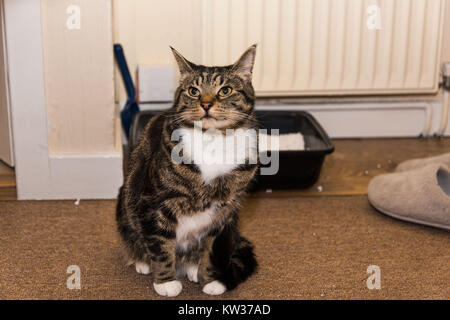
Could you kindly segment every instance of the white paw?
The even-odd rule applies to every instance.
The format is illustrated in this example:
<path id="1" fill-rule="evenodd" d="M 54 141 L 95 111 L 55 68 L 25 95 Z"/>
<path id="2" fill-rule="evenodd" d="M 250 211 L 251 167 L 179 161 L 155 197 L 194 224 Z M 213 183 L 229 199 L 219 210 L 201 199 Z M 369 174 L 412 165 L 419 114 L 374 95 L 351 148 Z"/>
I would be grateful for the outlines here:
<path id="1" fill-rule="evenodd" d="M 196 283 L 198 282 L 198 265 L 191 265 L 187 267 L 187 269 L 186 273 L 189 280 Z"/>
<path id="2" fill-rule="evenodd" d="M 135 262 L 135 268 L 137 273 L 146 275 L 150 274 L 151 270 L 150 269 L 150 265 L 147 264 L 143 262 Z"/>
<path id="3" fill-rule="evenodd" d="M 155 290 L 159 295 L 169 297 L 174 297 L 178 295 L 182 290 L 182 286 L 181 282 L 177 280 L 167 282 L 158 284 L 156 283 L 153 284 Z"/>
<path id="4" fill-rule="evenodd" d="M 226 287 L 220 282 L 216 280 L 206 284 L 203 288 L 203 292 L 210 295 L 218 295 L 222 294 L 226 291 Z"/>

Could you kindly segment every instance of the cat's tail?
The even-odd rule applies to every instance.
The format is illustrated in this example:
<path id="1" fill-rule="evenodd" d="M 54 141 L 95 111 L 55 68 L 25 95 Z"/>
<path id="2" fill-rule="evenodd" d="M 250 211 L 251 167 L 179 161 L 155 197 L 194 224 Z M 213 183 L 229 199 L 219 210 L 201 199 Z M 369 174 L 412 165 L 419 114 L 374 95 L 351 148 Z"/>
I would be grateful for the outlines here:
<path id="1" fill-rule="evenodd" d="M 255 272 L 257 267 L 257 263 L 254 252 L 254 248 L 252 244 L 248 240 L 243 237 L 240 237 L 238 245 L 234 248 L 226 274 L 224 281 L 226 286 L 228 290 L 235 288 L 238 284 L 244 281 Z"/>
<path id="2" fill-rule="evenodd" d="M 213 256 L 216 256 L 216 259 L 213 259 L 213 265 L 219 270 L 217 279 L 223 283 L 226 286 L 227 290 L 232 290 L 240 283 L 244 281 L 256 271 L 258 265 L 255 257 L 253 245 L 247 239 L 237 234 L 235 234 L 229 238 L 234 238 L 234 241 L 224 241 L 229 245 L 221 246 L 225 244 L 220 240 L 214 244 Z M 224 257 L 223 254 L 228 251 L 230 253 L 228 261 L 224 261 L 218 256 Z M 222 235 L 226 237 L 228 235 L 224 234 Z"/>

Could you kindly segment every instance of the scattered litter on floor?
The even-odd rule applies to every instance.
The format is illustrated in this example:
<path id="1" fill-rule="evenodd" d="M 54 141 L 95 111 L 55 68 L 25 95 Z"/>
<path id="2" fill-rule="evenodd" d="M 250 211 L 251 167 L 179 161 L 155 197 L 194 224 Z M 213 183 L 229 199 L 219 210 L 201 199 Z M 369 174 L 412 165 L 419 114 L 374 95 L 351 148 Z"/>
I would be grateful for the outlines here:
<path id="1" fill-rule="evenodd" d="M 364 173 L 366 176 L 369 175 L 369 171 L 367 170 L 366 169 Z"/>
<path id="2" fill-rule="evenodd" d="M 318 192 L 322 192 L 323 191 L 323 187 L 322 186 L 318 186 L 317 188 Z"/>
<path id="3" fill-rule="evenodd" d="M 272 193 L 272 189 L 266 189 L 266 193 Z"/>
<path id="4" fill-rule="evenodd" d="M 74 205 L 78 206 L 80 203 L 80 199 L 76 199 L 76 202 L 75 200 Z"/>

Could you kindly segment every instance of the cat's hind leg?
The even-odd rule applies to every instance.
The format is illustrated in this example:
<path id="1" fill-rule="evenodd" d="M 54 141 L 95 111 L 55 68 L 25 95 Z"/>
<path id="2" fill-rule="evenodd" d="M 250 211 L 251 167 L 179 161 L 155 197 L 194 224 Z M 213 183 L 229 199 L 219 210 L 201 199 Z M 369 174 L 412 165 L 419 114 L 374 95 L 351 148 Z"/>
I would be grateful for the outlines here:
<path id="1" fill-rule="evenodd" d="M 215 280 L 213 281 L 208 283 L 203 287 L 202 291 L 207 294 L 212 295 L 218 295 L 223 294 L 226 290 L 226 288 L 224 284 L 217 280 Z"/>
<path id="2" fill-rule="evenodd" d="M 193 282 L 198 283 L 198 271 L 199 267 L 198 264 L 191 264 L 193 265 L 188 265 L 186 269 L 186 274 L 189 281 Z"/>
<path id="3" fill-rule="evenodd" d="M 147 275 L 151 273 L 151 265 L 144 262 L 136 261 L 135 263 L 134 261 L 135 268 L 137 273 Z"/>
<path id="4" fill-rule="evenodd" d="M 254 273 L 257 267 L 257 263 L 253 251 L 253 245 L 239 234 L 235 225 L 228 225 L 214 238 L 209 238 L 206 243 L 204 252 L 200 263 L 199 276 L 200 281 L 203 285 L 203 292 L 212 295 L 222 294 L 227 290 L 232 290 L 240 283 L 244 281 Z"/>
<path id="5" fill-rule="evenodd" d="M 130 252 L 126 251 L 124 251 L 125 259 L 126 262 L 127 260 L 126 266 L 128 267 L 132 265 L 134 265 L 135 269 L 137 273 L 147 275 L 151 273 L 151 267 L 150 260 L 147 255 L 142 256 L 139 258 L 130 254 Z M 143 261 L 149 261 L 148 263 Z"/>
<path id="6" fill-rule="evenodd" d="M 220 281 L 216 279 L 216 275 L 217 271 L 211 260 L 212 253 L 214 240 L 214 237 L 208 237 L 203 240 L 202 254 L 198 271 L 198 277 L 203 287 L 202 291 L 207 294 L 212 295 L 218 295 L 223 294 L 226 290 L 226 286 Z"/>

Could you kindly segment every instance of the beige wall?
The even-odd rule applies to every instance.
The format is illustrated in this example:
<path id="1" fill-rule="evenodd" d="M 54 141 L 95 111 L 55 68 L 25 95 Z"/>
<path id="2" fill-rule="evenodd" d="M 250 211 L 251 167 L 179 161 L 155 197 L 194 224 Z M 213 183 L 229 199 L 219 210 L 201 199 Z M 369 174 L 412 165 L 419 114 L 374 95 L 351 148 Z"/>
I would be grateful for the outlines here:
<path id="1" fill-rule="evenodd" d="M 66 0 L 41 0 L 42 18 L 46 105 L 48 120 L 48 133 L 49 153 L 58 155 L 77 154 L 83 155 L 109 153 L 117 149 L 117 140 L 116 115 L 114 98 L 112 35 L 112 17 L 111 0 L 80 0 L 76 1 Z M 69 30 L 65 25 L 69 15 L 66 8 L 73 3 L 81 8 L 81 22 L 80 29 Z"/>
<path id="2" fill-rule="evenodd" d="M 114 41 L 123 45 L 130 71 L 133 75 L 137 64 L 160 64 L 165 65 L 173 63 L 173 58 L 169 46 L 172 46 L 194 61 L 200 61 L 202 56 L 202 0 L 113 0 L 114 34 Z M 116 83 L 120 96 L 115 97 L 124 100 L 125 96 L 120 77 Z M 119 75 L 116 70 L 116 78 Z"/>

